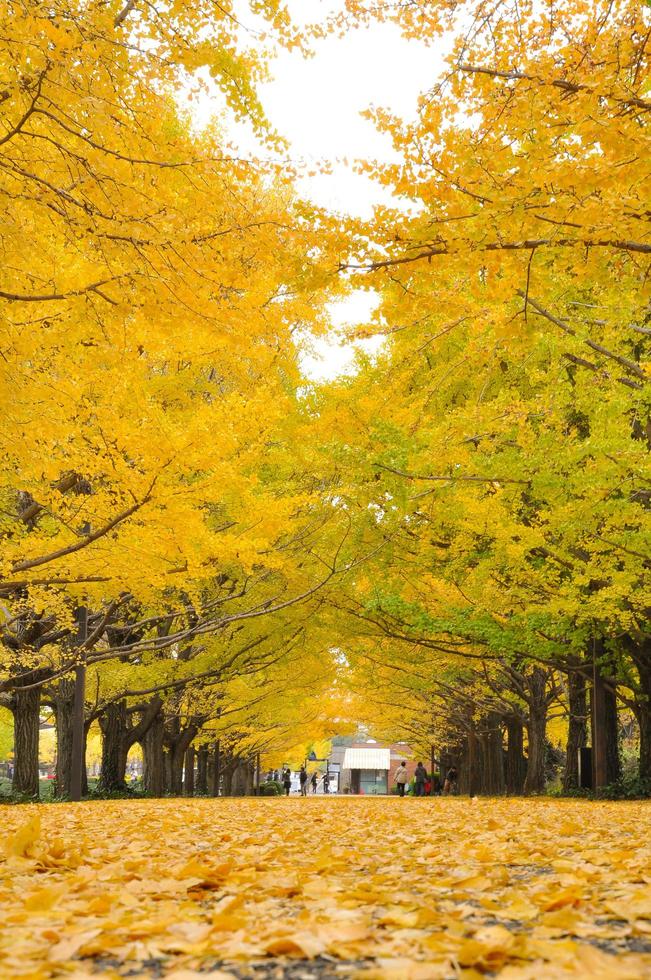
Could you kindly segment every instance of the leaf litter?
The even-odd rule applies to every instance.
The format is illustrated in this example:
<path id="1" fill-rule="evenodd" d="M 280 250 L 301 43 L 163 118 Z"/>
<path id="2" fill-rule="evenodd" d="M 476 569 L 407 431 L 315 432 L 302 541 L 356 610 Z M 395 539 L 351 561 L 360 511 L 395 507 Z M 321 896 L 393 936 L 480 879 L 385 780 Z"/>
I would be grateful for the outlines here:
<path id="1" fill-rule="evenodd" d="M 428 980 L 498 976 L 504 980 L 578 977 L 651 978 L 651 802 L 593 803 L 583 801 L 356 798 L 248 799 L 107 801 L 69 805 L 7 807 L 4 813 L 4 845 L 0 850 L 0 976 L 31 980 L 138 977 L 202 980 L 358 978 L 362 980 Z"/>

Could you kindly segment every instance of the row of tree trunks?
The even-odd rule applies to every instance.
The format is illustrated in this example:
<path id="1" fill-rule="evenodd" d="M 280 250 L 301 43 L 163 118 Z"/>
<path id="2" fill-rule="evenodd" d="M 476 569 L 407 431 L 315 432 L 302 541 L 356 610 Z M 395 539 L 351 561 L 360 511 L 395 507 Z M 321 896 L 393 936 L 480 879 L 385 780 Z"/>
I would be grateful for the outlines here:
<path id="1" fill-rule="evenodd" d="M 160 699 L 155 698 L 139 714 L 140 719 L 134 726 L 125 700 L 118 700 L 107 705 L 98 715 L 102 741 L 102 754 L 99 787 L 102 792 L 123 792 L 126 788 L 126 769 L 129 750 L 137 741 L 141 744 L 143 756 L 143 788 L 148 795 L 159 797 L 169 793 L 173 795 L 219 795 L 225 772 L 219 742 L 194 748 L 193 741 L 199 731 L 196 723 L 182 728 L 177 717 L 165 720 Z M 4 702 L 14 715 L 14 764 L 12 790 L 16 795 L 39 798 L 39 737 L 42 688 L 35 687 L 18 688 Z M 49 692 L 48 701 L 53 710 L 56 726 L 56 763 L 54 793 L 60 799 L 69 798 L 73 739 L 74 679 L 64 678 Z M 252 764 L 230 759 L 228 763 L 224 791 L 247 795 L 253 791 L 254 778 Z M 88 731 L 95 716 L 86 717 L 83 735 L 83 756 L 85 760 Z M 87 774 L 85 764 L 82 768 L 82 793 L 88 794 Z"/>

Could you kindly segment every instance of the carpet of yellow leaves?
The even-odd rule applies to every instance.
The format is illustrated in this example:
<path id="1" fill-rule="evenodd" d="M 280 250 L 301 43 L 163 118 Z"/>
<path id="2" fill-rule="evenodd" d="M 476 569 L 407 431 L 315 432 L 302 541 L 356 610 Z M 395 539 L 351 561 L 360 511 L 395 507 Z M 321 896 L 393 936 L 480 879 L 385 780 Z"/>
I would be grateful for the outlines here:
<path id="1" fill-rule="evenodd" d="M 317 797 L 312 799 L 116 801 L 66 805 L 7 807 L 3 810 L 4 859 L 0 861 L 0 976 L 28 979 L 167 975 L 177 980 L 271 975 L 261 962 L 281 964 L 274 976 L 354 976 L 400 980 L 497 975 L 501 978 L 651 977 L 651 804 L 553 801 Z M 296 960 L 305 962 L 306 973 L 296 973 Z"/>

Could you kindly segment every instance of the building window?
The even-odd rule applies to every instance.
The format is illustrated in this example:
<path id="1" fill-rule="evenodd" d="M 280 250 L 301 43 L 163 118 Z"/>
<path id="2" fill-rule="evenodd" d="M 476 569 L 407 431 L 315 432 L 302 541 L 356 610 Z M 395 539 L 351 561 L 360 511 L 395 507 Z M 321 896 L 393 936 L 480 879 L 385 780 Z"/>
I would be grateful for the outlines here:
<path id="1" fill-rule="evenodd" d="M 387 770 L 360 770 L 360 783 L 359 792 L 366 795 L 377 795 L 386 794 L 388 791 Z"/>

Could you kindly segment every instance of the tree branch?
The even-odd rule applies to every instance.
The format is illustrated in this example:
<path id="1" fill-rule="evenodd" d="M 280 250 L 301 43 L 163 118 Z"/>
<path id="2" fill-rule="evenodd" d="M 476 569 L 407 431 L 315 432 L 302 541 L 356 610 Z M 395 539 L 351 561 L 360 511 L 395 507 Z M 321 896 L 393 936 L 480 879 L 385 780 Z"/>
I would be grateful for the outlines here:
<path id="1" fill-rule="evenodd" d="M 532 81 L 542 85 L 548 85 L 573 94 L 583 91 L 589 91 L 598 98 L 607 98 L 626 106 L 640 108 L 644 110 L 651 110 L 651 102 L 636 96 L 626 97 L 618 97 L 611 93 L 606 94 L 595 92 L 589 85 L 575 82 L 571 82 L 565 79 L 554 79 L 548 80 L 521 72 L 516 70 L 504 71 L 485 67 L 459 63 L 456 68 L 465 73 L 482 74 L 506 80 L 523 80 Z"/>

